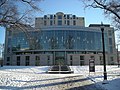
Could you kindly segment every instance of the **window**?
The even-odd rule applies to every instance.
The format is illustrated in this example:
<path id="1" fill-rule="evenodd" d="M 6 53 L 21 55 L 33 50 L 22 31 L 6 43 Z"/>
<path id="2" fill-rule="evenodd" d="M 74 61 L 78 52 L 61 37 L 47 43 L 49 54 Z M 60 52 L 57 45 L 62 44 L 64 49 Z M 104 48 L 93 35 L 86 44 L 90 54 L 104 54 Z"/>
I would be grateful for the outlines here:
<path id="1" fill-rule="evenodd" d="M 114 61 L 112 56 L 111 58 L 110 56 L 110 60 L 113 61 Z"/>
<path id="2" fill-rule="evenodd" d="M 84 56 L 80 56 L 80 66 L 83 66 L 84 64 Z"/>
<path id="3" fill-rule="evenodd" d="M 111 57 L 110 58 L 111 65 L 114 65 L 114 59 L 115 58 Z"/>
<path id="4" fill-rule="evenodd" d="M 10 57 L 7 57 L 7 61 L 6 65 L 10 65 Z"/>
<path id="5" fill-rule="evenodd" d="M 73 65 L 73 61 L 71 59 L 70 63 L 71 67 Z"/>
<path id="6" fill-rule="evenodd" d="M 84 56 L 80 56 L 80 60 L 84 60 Z"/>
<path id="7" fill-rule="evenodd" d="M 62 15 L 58 15 L 58 19 L 62 19 Z"/>
<path id="8" fill-rule="evenodd" d="M 91 59 L 94 59 L 94 56 L 90 56 Z"/>
<path id="9" fill-rule="evenodd" d="M 65 19 L 64 24 L 66 24 L 66 20 Z"/>
<path id="10" fill-rule="evenodd" d="M 74 25 L 76 25 L 76 21 L 74 19 L 73 24 Z"/>
<path id="11" fill-rule="evenodd" d="M 67 25 L 70 25 L 70 21 L 68 19 L 67 21 Z"/>
<path id="12" fill-rule="evenodd" d="M 80 61 L 80 66 L 86 65 L 84 63 L 84 61 Z"/>
<path id="13" fill-rule="evenodd" d="M 70 56 L 70 60 L 73 60 L 73 58 L 71 54 Z"/>
<path id="14" fill-rule="evenodd" d="M 44 15 L 44 19 L 47 19 L 47 15 Z"/>
<path id="15" fill-rule="evenodd" d="M 47 59 L 50 60 L 50 56 L 47 56 Z"/>
<path id="16" fill-rule="evenodd" d="M 53 25 L 53 21 L 50 21 L 50 25 Z"/>
<path id="17" fill-rule="evenodd" d="M 50 15 L 50 19 L 53 19 L 53 15 Z"/>
<path id="18" fill-rule="evenodd" d="M 111 36 L 112 36 L 112 30 L 108 30 L 108 35 Z"/>
<path id="19" fill-rule="evenodd" d="M 71 54 L 70 56 L 70 64 L 72 67 L 73 63 L 73 58 Z"/>
<path id="20" fill-rule="evenodd" d="M 58 20 L 58 25 L 62 25 L 62 20 Z"/>
<path id="21" fill-rule="evenodd" d="M 70 15 L 67 15 L 67 19 L 71 18 L 70 17 Z"/>
<path id="22" fill-rule="evenodd" d="M 7 57 L 7 62 L 11 61 L 10 60 L 10 57 Z"/>
<path id="23" fill-rule="evenodd" d="M 17 65 L 20 66 L 20 56 L 17 56 Z"/>
<path id="24" fill-rule="evenodd" d="M 36 56 L 36 60 L 40 60 L 40 56 Z"/>
<path id="25" fill-rule="evenodd" d="M 109 48 L 110 53 L 113 53 L 113 47 L 111 45 Z"/>
<path id="26" fill-rule="evenodd" d="M 10 53 L 10 47 L 7 48 L 7 53 Z"/>
<path id="27" fill-rule="evenodd" d="M 54 20 L 56 16 L 54 14 Z"/>
<path id="28" fill-rule="evenodd" d="M 10 63 L 7 63 L 7 65 L 10 65 Z"/>
<path id="29" fill-rule="evenodd" d="M 26 56 L 26 60 L 25 65 L 28 66 L 29 65 L 30 57 L 31 56 Z"/>
<path id="30" fill-rule="evenodd" d="M 109 45 L 112 45 L 112 38 L 109 38 Z"/>
<path id="31" fill-rule="evenodd" d="M 40 56 L 36 56 L 35 59 L 35 65 L 38 66 L 40 65 Z"/>
<path id="32" fill-rule="evenodd" d="M 47 24 L 47 22 L 45 20 L 44 23 L 45 27 Z"/>
<path id="33" fill-rule="evenodd" d="M 50 56 L 47 56 L 48 65 L 50 65 Z"/>
<path id="34" fill-rule="evenodd" d="M 12 35 L 12 31 L 9 30 L 8 32 L 8 36 L 11 36 Z"/>
<path id="35" fill-rule="evenodd" d="M 77 16 L 73 15 L 73 19 L 77 18 L 75 17 Z"/>

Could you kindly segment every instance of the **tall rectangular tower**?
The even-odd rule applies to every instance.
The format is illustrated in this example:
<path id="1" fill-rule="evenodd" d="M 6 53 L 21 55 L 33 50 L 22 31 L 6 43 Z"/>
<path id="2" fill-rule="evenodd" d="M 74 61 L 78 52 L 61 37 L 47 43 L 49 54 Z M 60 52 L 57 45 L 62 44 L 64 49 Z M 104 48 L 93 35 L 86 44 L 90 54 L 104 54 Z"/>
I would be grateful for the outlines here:
<path id="1" fill-rule="evenodd" d="M 44 15 L 44 17 L 37 17 L 35 20 L 35 27 L 37 28 L 41 28 L 43 26 L 62 26 L 60 25 L 64 26 L 68 26 L 66 25 L 71 26 L 81 26 L 85 27 L 84 17 L 76 17 L 76 15 L 69 14 L 65 14 L 61 12 L 57 12 L 59 13 L 53 14 Z"/>

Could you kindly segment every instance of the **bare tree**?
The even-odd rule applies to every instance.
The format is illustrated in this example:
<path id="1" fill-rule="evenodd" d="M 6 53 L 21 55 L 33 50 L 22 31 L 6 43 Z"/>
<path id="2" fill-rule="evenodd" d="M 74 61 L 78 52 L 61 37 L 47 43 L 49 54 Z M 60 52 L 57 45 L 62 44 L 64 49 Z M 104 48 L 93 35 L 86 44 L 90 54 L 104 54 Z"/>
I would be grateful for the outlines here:
<path id="1" fill-rule="evenodd" d="M 114 22 L 112 23 L 116 28 L 116 30 L 120 30 L 120 1 L 118 0 L 83 0 L 84 4 L 85 4 L 85 8 L 91 7 L 94 8 L 99 8 L 105 11 L 104 12 L 104 13 L 107 18 L 112 18 L 110 19 Z"/>
<path id="2" fill-rule="evenodd" d="M 26 36 L 27 40 L 29 44 L 29 48 L 32 49 L 36 46 L 33 46 L 38 44 L 35 44 L 36 38 L 31 34 L 29 33 L 30 29 L 33 30 L 35 30 L 35 28 L 31 27 L 34 25 L 33 22 L 34 24 L 33 19 L 35 18 L 34 15 L 36 11 L 42 12 L 38 5 L 40 1 L 43 1 L 41 0 L 0 0 L 0 26 L 2 27 L 9 28 L 5 30 L 14 30 L 15 33 L 15 29 L 18 33 L 19 31 L 19 30 L 23 32 L 24 32 L 24 33 Z M 39 43 L 38 40 L 36 43 Z M 14 29 L 11 29 L 12 28 Z"/>
<path id="3" fill-rule="evenodd" d="M 38 5 L 36 4 L 42 0 L 0 0 L 0 26 L 9 27 L 10 25 L 14 25 L 27 24 L 31 24 L 31 23 L 33 19 L 33 15 L 35 11 L 41 11 Z"/>

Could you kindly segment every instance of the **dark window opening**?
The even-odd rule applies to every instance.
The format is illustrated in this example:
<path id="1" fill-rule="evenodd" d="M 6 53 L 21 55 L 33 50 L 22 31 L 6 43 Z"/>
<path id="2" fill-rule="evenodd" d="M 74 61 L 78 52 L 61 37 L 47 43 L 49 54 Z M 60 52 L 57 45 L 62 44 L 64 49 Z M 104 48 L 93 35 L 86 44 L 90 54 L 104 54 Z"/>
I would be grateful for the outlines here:
<path id="1" fill-rule="evenodd" d="M 67 25 L 70 25 L 70 21 L 68 19 L 67 21 Z"/>
<path id="2" fill-rule="evenodd" d="M 28 66 L 30 62 L 29 62 L 30 60 L 30 56 L 26 56 L 26 60 L 25 65 Z"/>
<path id="3" fill-rule="evenodd" d="M 67 15 L 67 19 L 71 18 L 70 17 L 70 15 Z"/>
<path id="4" fill-rule="evenodd" d="M 62 19 L 62 15 L 58 15 L 58 19 Z"/>
<path id="5" fill-rule="evenodd" d="M 76 25 L 76 21 L 74 19 L 73 24 L 74 25 Z"/>
<path id="6" fill-rule="evenodd" d="M 50 56 L 47 56 L 47 60 L 49 66 L 50 64 Z"/>
<path id="7" fill-rule="evenodd" d="M 73 19 L 77 18 L 75 17 L 77 16 L 73 15 Z"/>
<path id="8" fill-rule="evenodd" d="M 58 25 L 62 25 L 62 20 L 58 20 Z"/>
<path id="9" fill-rule="evenodd" d="M 80 56 L 80 60 L 84 60 L 84 56 Z"/>
<path id="10" fill-rule="evenodd" d="M 84 56 L 80 56 L 80 66 L 86 65 L 84 63 Z"/>
<path id="11" fill-rule="evenodd" d="M 35 66 L 39 66 L 40 64 L 40 56 L 36 56 L 35 58 L 36 62 L 35 60 Z"/>
<path id="12" fill-rule="evenodd" d="M 50 19 L 53 19 L 53 15 L 50 15 Z"/>
<path id="13" fill-rule="evenodd" d="M 72 59 L 70 62 L 71 67 L 73 64 Z"/>
<path id="14" fill-rule="evenodd" d="M 7 62 L 11 61 L 10 60 L 10 57 L 7 57 Z"/>
<path id="15" fill-rule="evenodd" d="M 17 56 L 17 65 L 20 66 L 20 56 Z"/>
<path id="16" fill-rule="evenodd" d="M 45 20 L 44 23 L 45 27 L 47 24 L 47 22 Z"/>
<path id="17" fill-rule="evenodd" d="M 53 25 L 53 21 L 50 21 L 50 25 Z"/>
<path id="18" fill-rule="evenodd" d="M 94 56 L 90 56 L 91 60 L 92 59 L 96 58 Z"/>
<path id="19" fill-rule="evenodd" d="M 86 65 L 84 63 L 84 61 L 80 61 L 80 66 Z"/>
<path id="20" fill-rule="evenodd" d="M 47 15 L 44 15 L 44 19 L 47 19 Z"/>
<path id="21" fill-rule="evenodd" d="M 10 65 L 10 63 L 7 63 L 7 65 Z"/>
<path id="22" fill-rule="evenodd" d="M 70 56 L 70 60 L 73 60 L 73 58 L 71 54 Z"/>
<path id="23" fill-rule="evenodd" d="M 112 45 L 112 38 L 109 38 L 109 45 Z"/>

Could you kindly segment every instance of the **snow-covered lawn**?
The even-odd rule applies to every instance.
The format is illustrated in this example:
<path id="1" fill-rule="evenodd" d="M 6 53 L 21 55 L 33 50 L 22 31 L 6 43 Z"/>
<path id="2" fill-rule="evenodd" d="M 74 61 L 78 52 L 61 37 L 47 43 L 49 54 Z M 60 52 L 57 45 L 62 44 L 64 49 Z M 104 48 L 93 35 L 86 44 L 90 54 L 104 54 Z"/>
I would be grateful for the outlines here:
<path id="1" fill-rule="evenodd" d="M 82 86 L 97 85 L 97 87 L 101 87 L 105 90 L 120 90 L 120 68 L 117 67 L 119 66 L 107 66 L 107 72 L 108 80 L 108 84 L 102 84 L 103 80 L 103 66 L 96 66 L 95 70 L 97 71 L 94 73 L 89 73 L 89 66 L 70 66 L 71 70 L 75 71 L 74 72 L 73 74 L 46 74 L 46 71 L 51 67 L 47 66 L 11 66 L 3 66 L 5 67 L 0 67 L 0 89 L 8 90 L 8 89 L 12 90 L 16 90 L 20 89 L 24 90 L 28 89 L 37 90 L 62 90 L 69 89 L 74 90 L 74 88 L 78 87 L 82 88 Z M 92 90 L 97 90 L 98 89 L 94 89 Z M 91 90 L 93 89 L 89 89 Z M 99 90 L 101 90 L 100 88 Z"/>

